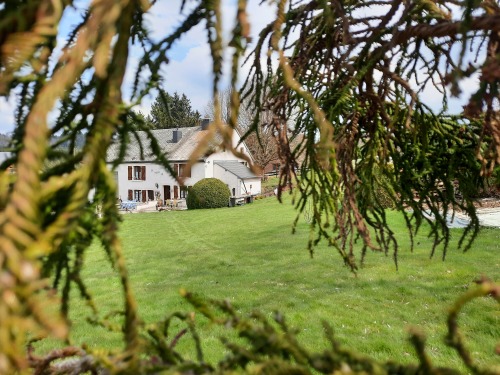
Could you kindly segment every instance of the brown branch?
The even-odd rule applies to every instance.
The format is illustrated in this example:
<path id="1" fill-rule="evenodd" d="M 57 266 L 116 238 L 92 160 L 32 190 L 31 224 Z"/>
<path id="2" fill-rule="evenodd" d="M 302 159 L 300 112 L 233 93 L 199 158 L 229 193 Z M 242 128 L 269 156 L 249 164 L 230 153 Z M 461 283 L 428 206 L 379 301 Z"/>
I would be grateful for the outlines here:
<path id="1" fill-rule="evenodd" d="M 466 27 L 462 21 L 448 22 L 443 22 L 433 25 L 423 24 L 409 27 L 401 31 L 394 33 L 393 37 L 390 43 L 393 46 L 406 43 L 411 39 L 417 37 L 420 39 L 432 38 L 434 39 L 448 36 L 448 37 L 460 35 L 472 31 L 500 31 L 500 15 L 489 15 L 476 18 L 472 20 L 471 24 Z"/>

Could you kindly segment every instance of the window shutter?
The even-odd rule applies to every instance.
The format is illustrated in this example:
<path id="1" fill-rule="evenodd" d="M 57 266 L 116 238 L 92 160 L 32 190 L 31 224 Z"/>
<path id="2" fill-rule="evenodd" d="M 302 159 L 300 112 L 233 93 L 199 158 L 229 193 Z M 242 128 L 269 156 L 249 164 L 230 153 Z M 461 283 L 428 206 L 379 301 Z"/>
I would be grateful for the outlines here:
<path id="1" fill-rule="evenodd" d="M 146 167 L 144 166 L 142 166 L 141 169 L 142 180 L 146 180 Z"/>
<path id="2" fill-rule="evenodd" d="M 133 198 L 133 192 L 132 190 L 128 190 L 128 200 L 132 200 Z"/>
<path id="3" fill-rule="evenodd" d="M 147 192 L 146 190 L 142 190 L 142 202 L 146 202 L 147 200 Z"/>
<path id="4" fill-rule="evenodd" d="M 132 166 L 128 166 L 128 180 L 132 180 Z"/>
<path id="5" fill-rule="evenodd" d="M 185 164 L 184 171 L 184 176 L 182 177 L 191 177 L 191 165 L 187 164 Z"/>
<path id="6" fill-rule="evenodd" d="M 175 173 L 176 174 L 172 177 L 176 177 L 175 175 L 177 175 L 178 177 L 179 171 L 179 166 L 178 164 L 174 164 L 173 167 L 173 169 Z"/>

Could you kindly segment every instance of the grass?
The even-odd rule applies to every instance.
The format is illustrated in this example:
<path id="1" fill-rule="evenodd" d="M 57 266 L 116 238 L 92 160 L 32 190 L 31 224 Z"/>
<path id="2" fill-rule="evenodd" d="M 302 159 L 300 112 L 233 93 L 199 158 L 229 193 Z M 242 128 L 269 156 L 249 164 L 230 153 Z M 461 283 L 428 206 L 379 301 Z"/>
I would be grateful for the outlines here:
<path id="1" fill-rule="evenodd" d="M 272 193 L 274 190 L 279 184 L 279 177 L 275 176 L 268 176 L 266 180 L 264 181 L 262 181 L 261 185 L 262 193 Z"/>
<path id="2" fill-rule="evenodd" d="M 427 334 L 429 351 L 435 364 L 459 367 L 459 359 L 443 343 L 446 310 L 482 273 L 499 282 L 500 276 L 500 230 L 483 229 L 472 249 L 467 254 L 457 250 L 451 245 L 445 262 L 438 256 L 429 259 L 431 243 L 424 234 L 418 236 L 415 250 L 411 254 L 403 222 L 396 213 L 390 213 L 392 224 L 400 240 L 399 267 L 397 271 L 391 258 L 379 253 L 370 253 L 357 277 L 344 267 L 335 250 L 320 243 L 312 259 L 305 248 L 309 234 L 307 223 L 300 221 L 296 235 L 291 235 L 291 226 L 295 213 L 288 202 L 281 205 L 269 197 L 246 206 L 225 209 L 167 212 L 126 215 L 120 231 L 130 276 L 138 302 L 140 314 L 145 322 L 156 322 L 175 310 L 188 311 L 192 309 L 178 294 L 179 289 L 184 288 L 214 299 L 229 299 L 243 314 L 258 308 L 270 316 L 275 309 L 283 312 L 291 325 L 300 329 L 299 339 L 311 350 L 320 351 L 327 347 L 322 333 L 321 320 L 326 320 L 334 327 L 337 337 L 348 347 L 381 360 L 391 359 L 402 362 L 416 362 L 415 355 L 407 340 L 409 326 L 419 327 Z M 493 350 L 500 337 L 500 317 L 498 306 L 488 299 L 482 299 L 469 306 L 460 321 L 469 340 L 469 346 L 481 364 L 498 362 Z M 118 277 L 111 269 L 101 248 L 95 244 L 87 253 L 84 277 L 103 314 L 120 309 L 122 304 Z M 77 344 L 85 343 L 90 347 L 112 347 L 120 345 L 120 336 L 85 323 L 85 318 L 91 312 L 75 297 L 72 310 L 73 328 L 72 340 Z M 207 360 L 215 363 L 224 353 L 218 337 L 231 335 L 220 327 L 215 327 L 200 319 L 199 325 Z M 187 340 L 180 340 L 179 350 L 192 350 Z M 40 350 L 53 345 L 45 342 Z M 461 230 L 453 230 L 457 238 Z"/>

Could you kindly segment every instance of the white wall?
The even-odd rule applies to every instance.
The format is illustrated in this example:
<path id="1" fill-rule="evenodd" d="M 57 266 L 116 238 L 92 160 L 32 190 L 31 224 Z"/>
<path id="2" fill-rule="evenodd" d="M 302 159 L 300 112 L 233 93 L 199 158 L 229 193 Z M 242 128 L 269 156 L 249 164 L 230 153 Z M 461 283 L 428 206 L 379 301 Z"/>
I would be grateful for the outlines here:
<path id="1" fill-rule="evenodd" d="M 256 195 L 261 193 L 261 181 L 259 177 L 248 179 L 242 180 L 230 172 L 218 165 L 214 165 L 214 177 L 219 179 L 228 185 L 232 197 L 240 198 L 252 195 Z M 233 196 L 233 188 L 235 193 Z"/>
<path id="2" fill-rule="evenodd" d="M 159 193 L 161 198 L 165 200 L 164 191 L 164 185 L 170 185 L 172 199 L 174 195 L 174 186 L 178 186 L 179 196 L 180 194 L 180 185 L 162 166 L 151 163 L 126 163 L 118 166 L 117 171 L 118 195 L 123 200 L 128 200 L 128 190 L 153 190 L 155 194 Z M 128 180 L 128 166 L 146 166 L 146 180 Z M 192 177 L 186 178 L 184 182 L 185 186 L 191 186 L 202 178 L 203 174 L 203 163 L 197 163 L 199 164 L 192 167 Z"/>
<path id="3" fill-rule="evenodd" d="M 221 151 L 212 154 L 207 157 L 205 161 L 210 161 L 210 165 L 215 160 L 219 160 L 223 161 L 228 160 L 236 160 L 242 162 L 245 160 L 236 157 L 232 152 L 228 151 Z M 232 143 L 233 147 L 236 147 L 240 139 L 240 137 L 236 131 L 233 132 Z M 245 145 L 238 146 L 238 151 L 242 152 L 251 159 L 251 155 L 248 149 Z M 212 174 L 211 176 L 205 176 L 208 177 L 213 177 L 213 167 L 212 167 L 210 172 L 206 171 Z"/>
<path id="4" fill-rule="evenodd" d="M 239 182 L 240 180 L 233 174 L 227 171 L 223 168 L 221 166 L 215 165 L 213 169 L 213 177 L 217 178 L 221 180 L 226 184 L 227 184 L 231 194 L 231 197 L 241 197 L 241 188 Z M 235 194 L 233 194 L 233 189 L 235 189 Z"/>
<path id="5" fill-rule="evenodd" d="M 241 195 L 244 196 L 245 194 L 245 187 L 246 189 L 247 195 L 257 195 L 261 193 L 261 180 L 258 176 L 257 178 L 249 179 L 244 179 L 246 180 L 240 182 L 240 187 Z"/>
<path id="6" fill-rule="evenodd" d="M 118 192 L 119 198 L 123 200 L 123 201 L 128 200 L 128 190 L 152 190 L 155 192 L 161 192 L 162 187 L 159 183 L 158 189 L 155 185 L 155 183 L 169 178 L 170 176 L 160 167 L 154 164 L 148 163 L 128 163 L 126 164 L 120 164 L 117 168 L 117 176 Z M 128 180 L 128 166 L 146 166 L 146 180 Z"/>
<path id="7" fill-rule="evenodd" d="M 158 191 L 163 200 L 165 200 L 164 191 L 164 185 L 170 185 L 172 199 L 174 195 L 174 186 L 178 186 L 178 190 L 180 195 L 180 187 L 178 182 L 161 166 L 153 163 L 143 162 L 136 162 L 134 163 L 126 163 L 120 164 L 117 168 L 117 173 L 118 195 L 123 201 L 128 200 L 128 190 L 153 190 L 155 195 Z M 214 174 L 214 161 L 219 160 L 231 160 L 244 161 L 235 157 L 231 152 L 225 151 L 221 151 L 210 155 L 203 161 L 192 166 L 191 171 L 191 177 L 184 180 L 184 186 L 191 186 L 203 178 L 210 178 L 215 177 L 220 179 L 226 183 L 231 191 L 235 188 L 237 197 L 245 196 L 245 191 L 241 183 L 238 178 L 229 172 L 223 173 L 224 169 L 219 167 L 220 171 Z M 128 180 L 128 166 L 146 166 L 146 180 Z M 258 178 L 251 182 L 252 186 L 251 194 L 259 194 L 261 189 L 260 184 L 260 179 Z M 240 138 L 238 134 L 234 131 L 232 143 L 235 148 Z M 244 146 L 240 145 L 238 148 L 248 156 L 250 156 L 248 149 Z M 246 188 L 250 191 L 248 183 Z"/>
<path id="8" fill-rule="evenodd" d="M 9 152 L 0 152 L 0 163 L 7 159 L 11 156 L 11 153 Z"/>

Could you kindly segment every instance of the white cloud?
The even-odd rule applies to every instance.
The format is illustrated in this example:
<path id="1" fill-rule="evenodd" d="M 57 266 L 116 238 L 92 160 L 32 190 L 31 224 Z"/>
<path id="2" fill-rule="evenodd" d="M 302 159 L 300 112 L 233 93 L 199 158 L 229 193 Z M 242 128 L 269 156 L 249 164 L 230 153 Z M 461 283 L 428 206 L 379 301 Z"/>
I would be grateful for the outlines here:
<path id="1" fill-rule="evenodd" d="M 185 58 L 181 61 L 173 61 L 163 69 L 165 78 L 164 83 L 164 89 L 171 93 L 177 91 L 185 94 L 191 101 L 193 108 L 197 109 L 201 112 L 211 97 L 212 85 L 212 64 L 209 47 L 205 44 L 191 48 Z"/>
<path id="2" fill-rule="evenodd" d="M 477 74 L 469 78 L 464 79 L 459 82 L 459 86 L 461 90 L 461 93 L 459 97 L 452 97 L 448 86 L 445 88 L 448 99 L 447 107 L 448 107 L 446 112 L 450 114 L 458 114 L 462 112 L 463 106 L 467 104 L 471 96 L 478 88 L 478 76 Z M 438 112 L 443 111 L 443 94 L 436 89 L 430 82 L 420 94 L 420 98 L 424 104 L 428 105 L 433 111 Z"/>
<path id="3" fill-rule="evenodd" d="M 186 2 L 186 6 L 182 13 L 180 13 L 181 0 L 174 0 L 166 2 L 158 2 L 149 10 L 147 15 L 145 15 L 146 26 L 151 30 L 153 39 L 158 41 L 173 33 L 182 23 L 186 18 L 193 7 L 191 2 Z M 187 48 L 195 46 L 206 41 L 206 36 L 202 27 L 197 26 L 187 33 L 183 35 L 181 39 L 176 43 L 175 48 Z"/>
<path id="4" fill-rule="evenodd" d="M 186 94 L 191 101 L 193 108 L 203 113 L 205 107 L 211 98 L 213 77 L 212 72 L 212 61 L 207 43 L 207 37 L 204 23 L 197 26 L 183 36 L 173 47 L 169 55 L 170 63 L 163 69 L 164 75 L 164 89 L 172 93 L 177 92 Z M 181 0 L 173 0 L 166 2 L 157 2 L 151 9 L 145 18 L 148 26 L 153 33 L 154 39 L 158 40 L 170 34 L 181 24 L 193 6 L 191 2 L 187 2 L 183 14 L 179 13 Z M 271 20 L 275 12 L 275 7 L 266 3 L 259 5 L 260 1 L 250 1 L 248 7 L 252 38 L 256 42 L 259 30 Z M 61 31 L 58 37 L 58 51 L 64 42 L 65 35 L 78 20 L 80 15 L 89 4 L 89 0 L 80 0 L 75 3 L 76 9 L 71 9 L 65 12 L 61 26 Z M 14 127 L 13 113 L 15 101 L 12 97 L 9 101 L 1 100 L 0 105 L 0 132 L 11 132 Z M 223 17 L 225 44 L 229 42 L 230 33 L 234 25 L 234 18 L 236 14 L 236 2 L 231 0 L 225 0 L 223 7 Z M 135 48 L 131 54 L 123 88 L 126 98 L 129 94 L 140 54 Z M 229 85 L 229 80 L 231 53 L 227 49 L 225 54 L 224 75 L 220 86 L 221 90 Z M 136 108 L 144 113 L 149 113 L 150 106 L 154 98 L 149 96 Z M 243 68 L 241 80 L 248 71 L 248 68 Z M 254 47 L 249 45 L 248 52 Z"/>
<path id="5" fill-rule="evenodd" d="M 212 61 L 207 43 L 207 37 L 204 23 L 197 26 L 183 36 L 173 47 L 169 55 L 170 63 L 162 69 L 164 80 L 163 88 L 171 93 L 175 92 L 184 93 L 191 101 L 193 108 L 203 113 L 206 104 L 210 101 L 212 92 Z M 174 31 L 186 17 L 192 7 L 193 2 L 186 2 L 186 8 L 181 15 L 179 11 L 182 0 L 172 0 L 167 2 L 157 2 L 152 8 L 145 19 L 156 40 L 165 37 Z M 274 19 L 276 12 L 276 5 L 271 2 L 254 0 L 248 2 L 248 13 L 251 26 L 252 43 L 247 47 L 247 54 L 251 52 L 255 46 L 260 30 Z M 8 102 L 4 100 L 0 100 L 0 132 L 13 131 L 13 113 L 15 101 L 11 98 Z M 227 44 L 233 26 L 236 13 L 236 2 L 232 0 L 223 0 L 223 16 L 225 44 Z M 124 93 L 127 98 L 134 78 L 135 68 L 142 52 L 137 48 L 133 48 L 130 58 L 124 85 Z M 429 88 L 425 92 L 426 102 L 437 110 L 441 107 L 441 95 L 436 91 Z M 224 76 L 219 88 L 223 89 L 229 85 L 230 75 L 231 52 L 228 48 L 225 53 Z M 468 98 L 470 93 L 477 85 L 477 79 L 464 80 L 461 84 L 464 91 L 462 98 Z M 153 95 L 145 99 L 136 109 L 145 113 L 149 113 L 151 103 L 154 99 Z M 458 113 L 466 100 L 451 99 L 449 104 L 451 112 Z M 240 84 L 245 80 L 251 66 L 247 64 L 240 69 Z M 88 0 L 79 0 L 79 12 L 88 4 Z M 75 21 L 65 19 L 64 23 L 66 32 L 70 24 L 73 25 Z M 264 67 L 266 57 L 264 52 L 261 61 Z"/>
<path id="6" fill-rule="evenodd" d="M 176 92 L 183 93 L 190 99 L 193 108 L 203 113 L 211 98 L 213 85 L 212 60 L 207 40 L 205 25 L 201 24 L 197 26 L 184 35 L 175 45 L 169 57 L 171 62 L 162 69 L 164 80 L 163 88 L 170 93 Z M 180 16 L 177 11 L 180 6 L 180 0 L 169 3 L 158 3 L 152 9 L 147 19 L 156 40 L 168 35 L 178 27 L 188 12 L 184 10 L 184 15 Z M 259 5 L 259 1 L 251 1 L 248 8 L 253 45 L 256 41 L 260 30 L 272 20 L 275 7 L 267 4 Z M 223 7 L 224 45 L 228 44 L 236 13 L 236 4 L 232 1 L 226 1 Z M 219 88 L 222 90 L 229 86 L 230 78 L 232 50 L 226 49 L 224 56 L 223 76 Z M 151 97 L 142 102 L 140 111 L 148 114 Z M 249 70 L 248 66 L 241 68 L 240 81 L 244 79 Z M 133 72 L 129 72 L 130 76 L 127 80 L 131 82 Z M 254 47 L 250 45 L 246 51 L 251 51 Z"/>
<path id="7" fill-rule="evenodd" d="M 460 81 L 459 86 L 461 90 L 461 94 L 459 98 L 452 98 L 449 104 L 451 114 L 452 113 L 456 113 L 461 112 L 463 106 L 467 104 L 472 94 L 473 94 L 478 90 L 479 86 L 479 74 L 475 73 L 472 77 L 464 79 Z"/>

